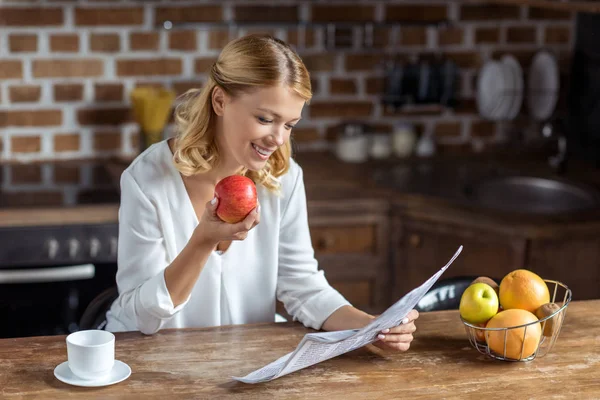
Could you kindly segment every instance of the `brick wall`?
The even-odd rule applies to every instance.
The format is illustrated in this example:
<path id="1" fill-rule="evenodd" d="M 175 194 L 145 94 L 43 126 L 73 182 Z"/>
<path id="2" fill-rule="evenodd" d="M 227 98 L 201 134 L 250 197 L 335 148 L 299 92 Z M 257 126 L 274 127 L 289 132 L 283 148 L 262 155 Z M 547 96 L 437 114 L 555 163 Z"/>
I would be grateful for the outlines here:
<path id="1" fill-rule="evenodd" d="M 465 2 L 435 1 L 340 1 L 332 2 L 296 1 L 183 1 L 178 2 L 121 0 L 71 1 L 4 1 L 0 2 L 0 120 L 1 158 L 28 160 L 134 154 L 137 141 L 137 127 L 133 121 L 128 96 L 133 87 L 148 84 L 173 88 L 179 93 L 202 84 L 207 68 L 227 41 L 250 32 L 269 32 L 291 43 L 300 52 L 312 75 L 316 95 L 294 135 L 299 149 L 322 148 L 331 144 L 338 123 L 349 117 L 365 121 L 375 131 L 389 131 L 399 121 L 413 122 L 420 132 L 434 134 L 441 151 L 469 151 L 502 141 L 505 132 L 497 124 L 480 119 L 475 109 L 474 90 L 477 70 L 486 60 L 507 53 L 515 54 L 526 69 L 536 49 L 549 48 L 559 56 L 563 73 L 567 70 L 570 57 L 573 18 L 569 13 L 516 6 L 488 6 Z M 391 112 L 382 108 L 383 62 L 389 57 L 425 57 L 440 53 L 460 65 L 460 105 L 455 110 L 417 107 Z M 327 28 L 328 21 L 338 27 L 333 35 Z M 166 20 L 173 24 L 171 29 L 164 29 Z"/>

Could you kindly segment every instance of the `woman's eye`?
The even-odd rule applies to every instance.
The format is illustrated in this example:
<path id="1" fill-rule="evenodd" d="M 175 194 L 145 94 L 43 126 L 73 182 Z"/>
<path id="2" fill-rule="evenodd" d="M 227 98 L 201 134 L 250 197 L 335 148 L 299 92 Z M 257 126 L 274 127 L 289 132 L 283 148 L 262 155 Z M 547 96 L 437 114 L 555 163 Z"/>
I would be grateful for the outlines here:
<path id="1" fill-rule="evenodd" d="M 295 126 L 296 125 L 286 125 L 286 129 L 289 130 L 293 129 Z"/>
<path id="2" fill-rule="evenodd" d="M 273 120 L 268 120 L 268 119 L 260 117 L 257 117 L 259 121 L 260 122 L 264 124 L 271 123 L 272 121 Z"/>

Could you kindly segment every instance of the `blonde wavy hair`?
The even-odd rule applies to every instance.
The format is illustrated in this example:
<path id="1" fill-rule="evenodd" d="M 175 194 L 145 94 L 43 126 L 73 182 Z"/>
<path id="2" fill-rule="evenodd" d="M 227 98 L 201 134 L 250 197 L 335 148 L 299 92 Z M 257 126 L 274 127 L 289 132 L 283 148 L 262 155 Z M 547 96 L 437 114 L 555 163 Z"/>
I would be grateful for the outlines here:
<path id="1" fill-rule="evenodd" d="M 201 89 L 192 89 L 184 94 L 175 111 L 175 118 L 177 129 L 174 145 L 174 155 L 173 160 L 177 169 L 186 177 L 211 170 L 219 162 L 219 152 L 213 129 L 216 115 L 212 105 L 212 92 L 218 86 L 229 95 L 234 97 L 239 94 L 250 92 L 255 89 L 283 84 L 290 88 L 308 103 L 312 96 L 310 75 L 302 61 L 295 51 L 283 41 L 268 35 L 248 35 L 230 42 L 226 45 L 209 71 L 206 85 Z M 257 184 L 261 184 L 271 191 L 279 191 L 279 176 L 283 175 L 289 168 L 291 153 L 291 145 L 289 140 L 271 155 L 264 168 L 258 171 L 243 169 L 240 173 L 249 177 Z"/>

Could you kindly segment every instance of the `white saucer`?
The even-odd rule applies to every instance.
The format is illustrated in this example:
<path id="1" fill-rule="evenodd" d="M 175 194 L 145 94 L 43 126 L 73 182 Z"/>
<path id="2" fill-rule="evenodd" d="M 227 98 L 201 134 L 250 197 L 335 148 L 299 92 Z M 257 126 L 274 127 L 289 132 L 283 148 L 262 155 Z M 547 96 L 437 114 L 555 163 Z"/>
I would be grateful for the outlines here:
<path id="1" fill-rule="evenodd" d="M 63 362 L 54 369 L 54 374 L 57 379 L 63 382 L 71 385 L 87 387 L 95 387 L 111 385 L 123 381 L 129 377 L 131 373 L 131 369 L 127 364 L 115 359 L 113 368 L 108 376 L 101 379 L 93 380 L 84 380 L 74 375 L 68 365 L 68 361 Z"/>

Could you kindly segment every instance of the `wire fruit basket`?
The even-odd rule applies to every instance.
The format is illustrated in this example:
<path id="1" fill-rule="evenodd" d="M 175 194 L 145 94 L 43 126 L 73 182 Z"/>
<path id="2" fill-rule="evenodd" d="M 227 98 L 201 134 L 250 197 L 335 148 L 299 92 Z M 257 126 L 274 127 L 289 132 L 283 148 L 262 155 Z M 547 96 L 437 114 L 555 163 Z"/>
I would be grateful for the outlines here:
<path id="1" fill-rule="evenodd" d="M 471 345 L 481 353 L 498 360 L 509 361 L 531 361 L 537 357 L 545 356 L 553 347 L 560 333 L 566 314 L 567 307 L 571 300 L 572 296 L 571 290 L 561 282 L 545 279 L 551 294 L 551 302 L 556 304 L 560 307 L 551 314 L 537 321 L 512 327 L 502 328 L 487 328 L 469 323 L 461 318 Z M 528 341 L 527 330 L 534 331 L 536 323 L 541 325 L 541 337 L 534 351 L 526 350 L 526 342 Z M 502 339 L 500 347 L 503 351 L 493 351 L 488 344 L 491 334 Z M 521 346 L 515 350 L 515 341 L 521 341 Z"/>

